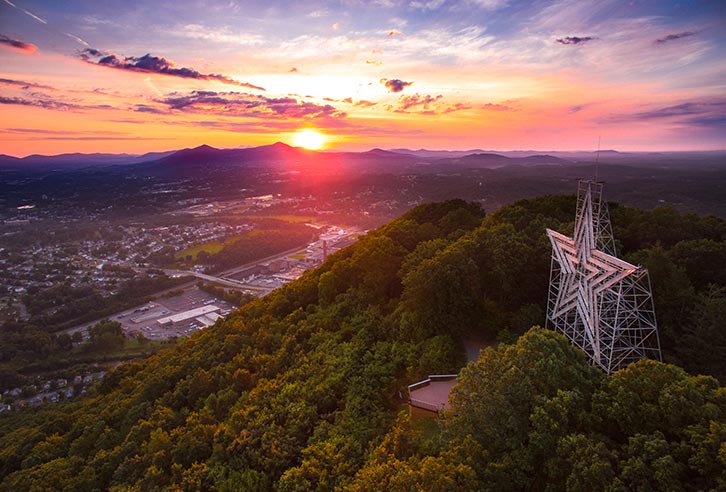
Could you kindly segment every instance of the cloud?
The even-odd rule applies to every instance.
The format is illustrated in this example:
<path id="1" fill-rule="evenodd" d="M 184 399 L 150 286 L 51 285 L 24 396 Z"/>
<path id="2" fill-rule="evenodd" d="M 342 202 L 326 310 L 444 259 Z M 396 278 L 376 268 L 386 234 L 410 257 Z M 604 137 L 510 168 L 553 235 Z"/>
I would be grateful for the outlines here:
<path id="1" fill-rule="evenodd" d="M 79 57 L 89 63 L 112 68 L 147 73 L 155 73 L 183 78 L 211 81 L 217 81 L 226 84 L 264 91 L 264 88 L 245 82 L 239 82 L 227 76 L 218 74 L 203 74 L 193 69 L 184 67 L 176 68 L 174 63 L 162 57 L 158 57 L 147 54 L 141 57 L 124 57 L 111 53 L 107 53 L 91 48 L 87 48 L 79 53 Z"/>
<path id="2" fill-rule="evenodd" d="M 722 114 L 710 114 L 712 115 L 707 115 L 690 118 L 686 121 L 689 124 L 696 126 L 712 128 L 721 128 L 726 129 L 726 116 Z"/>
<path id="3" fill-rule="evenodd" d="M 428 95 L 422 96 L 417 93 L 417 94 L 410 96 L 401 96 L 399 99 L 400 105 L 397 111 L 405 111 L 409 109 L 417 106 L 421 106 L 425 109 L 429 109 L 429 106 L 433 103 L 439 100 L 443 97 L 442 95 L 434 96 Z"/>
<path id="4" fill-rule="evenodd" d="M 256 46 L 263 45 L 266 39 L 260 35 L 228 28 L 220 28 L 199 24 L 179 24 L 171 27 L 167 32 L 169 35 L 203 40 L 224 45 Z"/>
<path id="5" fill-rule="evenodd" d="M 699 116 L 708 115 L 717 112 L 722 115 L 726 110 L 726 100 L 716 101 L 693 101 L 643 112 L 633 114 L 635 119 L 647 119 L 645 120 L 655 119 L 670 118 L 688 116 Z"/>
<path id="6" fill-rule="evenodd" d="M 78 57 L 87 62 L 92 62 L 92 58 L 97 58 L 105 56 L 105 53 L 99 50 L 92 48 L 88 48 L 78 53 Z"/>
<path id="7" fill-rule="evenodd" d="M 514 110 L 511 106 L 503 105 L 505 104 L 491 103 L 487 103 L 483 105 L 482 105 L 481 109 L 493 111 L 512 111 Z"/>
<path id="8" fill-rule="evenodd" d="M 144 104 L 136 104 L 133 108 L 134 111 L 138 112 L 156 114 L 168 114 L 168 112 L 158 108 Z"/>
<path id="9" fill-rule="evenodd" d="M 49 96 L 31 92 L 30 96 L 37 96 L 33 99 L 18 97 L 0 96 L 0 104 L 35 107 L 52 110 L 63 111 L 79 111 L 103 109 L 104 110 L 119 109 L 109 104 L 80 104 L 73 102 L 67 103 L 57 99 L 54 99 Z"/>
<path id="10" fill-rule="evenodd" d="M 508 4 L 508 0 L 471 0 L 469 3 L 477 7 L 481 8 L 485 10 L 496 10 L 502 8 Z"/>
<path id="11" fill-rule="evenodd" d="M 259 133 L 268 134 L 272 132 L 294 131 L 300 128 L 300 122 L 293 120 L 276 119 L 244 120 L 239 121 L 221 120 L 212 120 L 187 122 L 173 119 L 168 119 L 160 122 L 167 125 L 180 126 L 194 126 L 238 133 Z M 403 135 L 419 135 L 423 132 L 418 129 L 414 129 L 386 124 L 381 127 L 357 124 L 352 122 L 348 119 L 332 118 L 323 118 L 315 122 L 316 128 L 328 129 L 337 135 L 350 135 L 358 137 L 362 135 L 380 136 Z M 126 121 L 130 123 L 146 124 L 145 120 L 139 121 Z"/>
<path id="12" fill-rule="evenodd" d="M 427 115 L 444 114 L 471 108 L 461 103 L 457 103 L 452 105 L 444 104 L 442 100 L 444 96 L 421 95 L 417 93 L 411 96 L 403 95 L 399 97 L 398 106 L 394 108 L 392 105 L 387 105 L 385 109 L 398 113 L 413 113 Z"/>
<path id="13" fill-rule="evenodd" d="M 403 91 L 404 88 L 413 84 L 413 82 L 406 82 L 399 79 L 384 79 L 386 78 L 380 80 L 380 83 L 384 84 L 386 88 L 388 88 L 390 92 L 397 93 Z"/>
<path id="14" fill-rule="evenodd" d="M 73 134 L 77 135 L 90 134 L 121 134 L 121 132 L 116 132 L 104 130 L 102 131 L 91 131 L 83 132 L 59 130 L 44 129 L 38 128 L 7 128 L 2 130 L 4 131 L 12 133 L 51 135 L 69 135 Z"/>
<path id="15" fill-rule="evenodd" d="M 560 38 L 556 39 L 556 43 L 557 42 L 564 45 L 572 45 L 583 44 L 598 38 L 587 36 L 583 37 L 575 36 L 566 36 L 568 37 Z"/>
<path id="16" fill-rule="evenodd" d="M 50 86 L 33 83 L 19 80 L 0 78 L 0 84 L 5 85 L 14 86 L 18 86 L 25 90 L 32 88 L 54 90 L 54 88 Z"/>
<path id="17" fill-rule="evenodd" d="M 378 104 L 372 101 L 364 100 L 360 100 L 354 103 L 353 98 L 349 97 L 342 99 L 333 99 L 335 98 L 324 97 L 323 99 L 324 101 L 342 103 L 352 104 L 353 106 L 365 108 L 375 106 Z"/>
<path id="18" fill-rule="evenodd" d="M 73 131 L 57 130 L 34 128 L 8 128 L 2 130 L 5 132 L 15 134 L 31 136 L 38 139 L 47 140 L 93 141 L 114 140 L 163 140 L 163 138 L 150 137 L 146 137 L 135 135 L 130 135 L 125 132 L 111 131 L 107 130 L 97 131 Z"/>
<path id="19" fill-rule="evenodd" d="M 670 34 L 662 38 L 656 39 L 655 42 L 657 44 L 663 44 L 667 42 L 676 40 L 692 36 L 696 34 L 696 32 L 686 31 L 680 33 L 674 34 Z"/>
<path id="20" fill-rule="evenodd" d="M 11 38 L 7 36 L 0 34 L 0 45 L 20 50 L 30 54 L 33 53 L 37 50 L 37 46 L 33 44 L 24 42 L 16 39 Z"/>
<path id="21" fill-rule="evenodd" d="M 462 103 L 456 103 L 454 104 L 446 107 L 439 111 L 439 114 L 443 114 L 450 113 L 455 111 L 466 110 L 471 108 L 471 106 L 468 106 Z"/>
<path id="22" fill-rule="evenodd" d="M 347 114 L 328 104 L 323 105 L 302 101 L 292 97 L 270 98 L 254 94 L 231 92 L 194 91 L 186 95 L 171 95 L 160 102 L 168 106 L 171 110 L 220 115 L 263 118 L 281 118 L 304 119 L 333 118 L 344 118 Z"/>
<path id="23" fill-rule="evenodd" d="M 723 128 L 726 124 L 726 99 L 706 99 L 695 101 L 688 101 L 680 104 L 668 106 L 627 114 L 611 114 L 602 122 L 617 124 L 634 121 L 647 122 L 668 122 L 681 125 L 708 128 Z"/>
<path id="24" fill-rule="evenodd" d="M 183 122 L 172 120 L 164 120 L 162 124 L 174 125 L 193 126 L 237 133 L 255 133 L 268 134 L 272 132 L 287 132 L 296 130 L 300 128 L 299 122 L 291 120 L 273 120 L 266 119 L 250 121 L 221 121 L 217 120 L 206 121 Z M 403 135 L 420 135 L 422 130 L 395 127 L 388 125 L 381 127 L 353 124 L 349 120 L 335 119 L 316 120 L 316 127 L 329 129 L 337 135 L 349 135 L 358 136 L 365 135 L 380 136 Z M 144 120 L 133 123 L 146 124 Z"/>
<path id="25" fill-rule="evenodd" d="M 329 11 L 327 9 L 323 8 L 310 12 L 307 16 L 307 17 L 312 18 L 319 18 L 324 17 L 329 15 Z"/>
<path id="26" fill-rule="evenodd" d="M 61 101 L 47 100 L 34 100 L 17 97 L 10 97 L 0 96 L 0 104 L 11 105 L 29 106 L 40 107 L 45 109 L 60 110 L 71 110 L 82 109 L 82 106 L 60 102 Z"/>
<path id="27" fill-rule="evenodd" d="M 412 8 L 422 10 L 424 11 L 429 10 L 435 10 L 442 6 L 445 2 L 445 0 L 437 0 L 421 1 L 415 0 L 417 1 L 411 1 L 408 5 Z"/>

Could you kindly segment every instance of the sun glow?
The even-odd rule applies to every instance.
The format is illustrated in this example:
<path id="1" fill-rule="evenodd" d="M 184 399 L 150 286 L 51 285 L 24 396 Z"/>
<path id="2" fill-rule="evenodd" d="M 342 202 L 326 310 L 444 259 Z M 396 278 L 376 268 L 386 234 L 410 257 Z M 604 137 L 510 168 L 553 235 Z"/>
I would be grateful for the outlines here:
<path id="1" fill-rule="evenodd" d="M 326 137 L 319 132 L 313 129 L 302 129 L 293 134 L 294 145 L 300 147 L 312 150 L 319 150 L 326 144 Z"/>

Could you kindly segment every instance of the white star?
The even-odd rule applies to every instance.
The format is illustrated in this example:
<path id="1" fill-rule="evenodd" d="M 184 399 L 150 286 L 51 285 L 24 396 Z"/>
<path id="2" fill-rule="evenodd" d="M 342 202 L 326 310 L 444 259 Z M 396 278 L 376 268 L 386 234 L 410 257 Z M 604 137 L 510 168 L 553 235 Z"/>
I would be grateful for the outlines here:
<path id="1" fill-rule="evenodd" d="M 602 183 L 581 181 L 579 185 L 577 212 L 574 237 L 569 237 L 547 228 L 553 251 L 553 266 L 550 283 L 547 322 L 560 331 L 585 352 L 594 364 L 610 373 L 634 361 L 648 357 L 660 359 L 660 349 L 647 271 L 616 257 L 606 204 L 601 201 Z"/>
<path id="2" fill-rule="evenodd" d="M 551 241 L 556 259 L 561 269 L 560 286 L 551 317 L 558 318 L 575 309 L 584 326 L 585 334 L 597 361 L 600 359 L 600 335 L 599 318 L 601 293 L 639 270 L 637 266 L 594 248 L 592 240 L 578 247 L 574 239 L 547 228 L 547 233 Z"/>

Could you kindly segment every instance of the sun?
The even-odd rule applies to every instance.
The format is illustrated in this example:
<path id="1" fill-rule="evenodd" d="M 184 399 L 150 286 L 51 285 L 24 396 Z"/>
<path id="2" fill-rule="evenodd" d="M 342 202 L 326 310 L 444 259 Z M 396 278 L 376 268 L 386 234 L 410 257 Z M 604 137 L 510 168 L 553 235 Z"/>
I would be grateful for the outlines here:
<path id="1" fill-rule="evenodd" d="M 318 150 L 322 148 L 326 142 L 326 136 L 313 129 L 303 129 L 293 133 L 294 146 L 302 147 L 311 150 Z"/>

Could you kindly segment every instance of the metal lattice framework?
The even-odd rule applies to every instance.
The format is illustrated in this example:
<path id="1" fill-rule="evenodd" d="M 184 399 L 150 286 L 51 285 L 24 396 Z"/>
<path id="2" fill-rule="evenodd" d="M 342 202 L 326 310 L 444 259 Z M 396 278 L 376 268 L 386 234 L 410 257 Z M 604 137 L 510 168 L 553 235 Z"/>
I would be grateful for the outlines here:
<path id="1" fill-rule="evenodd" d="M 660 346 L 648 273 L 646 269 L 617 258 L 607 206 L 602 199 L 602 182 L 582 181 L 578 185 L 578 197 L 574 239 L 547 228 L 553 249 L 546 325 L 563 333 L 588 356 L 591 363 L 610 374 L 635 361 L 645 358 L 661 360 Z"/>

